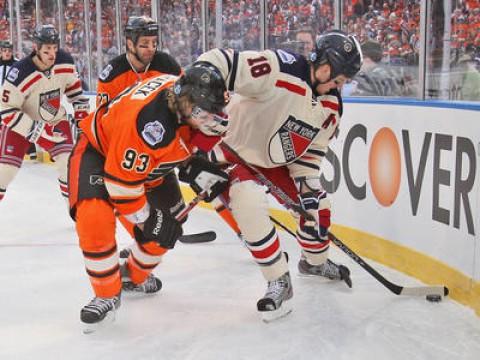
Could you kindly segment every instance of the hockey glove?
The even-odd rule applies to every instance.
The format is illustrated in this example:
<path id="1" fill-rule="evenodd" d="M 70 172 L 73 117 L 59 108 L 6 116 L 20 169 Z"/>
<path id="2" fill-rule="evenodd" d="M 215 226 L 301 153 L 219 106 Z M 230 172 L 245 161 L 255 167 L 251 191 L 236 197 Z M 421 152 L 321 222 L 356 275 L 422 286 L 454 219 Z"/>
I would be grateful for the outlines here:
<path id="1" fill-rule="evenodd" d="M 208 195 L 202 200 L 209 202 L 225 191 L 228 185 L 228 174 L 217 165 L 199 156 L 192 156 L 188 163 L 181 168 L 179 172 L 179 181 L 188 182 L 197 195 L 205 191 Z"/>
<path id="2" fill-rule="evenodd" d="M 80 121 L 87 117 L 89 113 L 90 107 L 88 101 L 80 101 L 82 102 L 77 102 L 73 104 L 74 112 L 74 118 L 75 124 L 78 128 Z"/>
<path id="3" fill-rule="evenodd" d="M 30 133 L 26 138 L 31 142 L 37 144 L 43 148 L 43 149 L 48 151 L 56 145 L 66 140 L 66 138 L 60 133 L 54 131 L 54 126 L 46 123 L 42 121 L 38 121 L 34 123 L 34 124 Z"/>
<path id="4" fill-rule="evenodd" d="M 181 236 L 183 232 L 181 224 L 167 212 L 163 210 L 151 208 L 150 214 L 146 221 L 143 224 L 143 231 L 137 226 L 134 227 L 134 233 L 136 241 L 141 244 L 153 241 L 157 242 L 160 246 L 169 249 L 173 249 L 176 241 Z"/>
<path id="5" fill-rule="evenodd" d="M 310 220 L 306 220 L 303 216 L 300 219 L 300 226 L 306 233 L 315 238 L 319 238 L 323 240 L 328 240 L 328 230 L 330 226 L 330 219 L 331 215 L 330 208 L 330 203 L 327 197 L 327 193 L 323 191 L 321 192 L 309 192 L 299 195 L 302 208 L 309 213 L 313 217 L 314 221 Z"/>

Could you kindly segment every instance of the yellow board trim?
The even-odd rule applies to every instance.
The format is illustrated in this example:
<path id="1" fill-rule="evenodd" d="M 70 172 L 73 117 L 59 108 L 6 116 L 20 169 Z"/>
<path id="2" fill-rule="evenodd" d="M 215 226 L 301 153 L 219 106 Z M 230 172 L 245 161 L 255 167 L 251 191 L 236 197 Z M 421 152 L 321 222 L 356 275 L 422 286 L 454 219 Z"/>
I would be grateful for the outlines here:
<path id="1" fill-rule="evenodd" d="M 449 297 L 458 302 L 471 308 L 480 316 L 480 282 L 474 280 L 466 275 L 446 264 L 429 256 L 407 247 L 365 232 L 345 226 L 334 224 L 330 230 L 357 254 L 394 269 L 417 279 L 426 284 L 435 285 L 445 285 L 450 289 Z M 295 229 L 296 223 L 294 219 L 287 211 L 276 209 L 270 209 L 272 216 L 290 229 Z M 194 196 L 193 191 L 187 187 L 182 187 L 186 201 L 190 201 Z M 201 207 L 212 209 L 209 204 L 201 203 Z"/>

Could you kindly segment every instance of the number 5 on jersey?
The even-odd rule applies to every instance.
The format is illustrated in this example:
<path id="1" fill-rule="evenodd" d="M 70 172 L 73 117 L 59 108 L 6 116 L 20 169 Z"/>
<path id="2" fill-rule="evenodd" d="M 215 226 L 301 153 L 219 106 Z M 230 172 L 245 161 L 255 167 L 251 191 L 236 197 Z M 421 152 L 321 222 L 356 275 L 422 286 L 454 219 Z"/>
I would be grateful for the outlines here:
<path id="1" fill-rule="evenodd" d="M 148 154 L 139 154 L 133 149 L 127 149 L 125 153 L 124 158 L 122 162 L 122 167 L 127 170 L 132 170 L 133 168 L 136 172 L 141 173 L 145 172 L 148 166 L 149 158 Z"/>

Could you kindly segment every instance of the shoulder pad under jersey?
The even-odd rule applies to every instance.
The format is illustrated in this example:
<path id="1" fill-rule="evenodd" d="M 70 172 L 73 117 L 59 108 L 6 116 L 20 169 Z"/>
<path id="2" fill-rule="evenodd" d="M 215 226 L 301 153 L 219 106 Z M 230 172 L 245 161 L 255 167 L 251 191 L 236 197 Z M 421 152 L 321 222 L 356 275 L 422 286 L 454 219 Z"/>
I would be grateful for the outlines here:
<path id="1" fill-rule="evenodd" d="M 302 80 L 308 83 L 310 74 L 310 66 L 305 57 L 287 50 L 277 49 L 279 50 L 275 50 L 275 55 L 276 53 L 279 62 L 280 72 L 289 74 Z"/>
<path id="2" fill-rule="evenodd" d="M 169 110 L 167 98 L 167 91 L 161 91 L 157 96 L 146 105 L 143 108 L 139 113 L 137 119 L 137 131 L 139 136 L 148 147 L 155 150 L 167 146 L 172 142 L 176 135 L 176 131 L 178 127 L 177 122 L 177 115 Z"/>
<path id="3" fill-rule="evenodd" d="M 7 75 L 6 80 L 11 83 L 15 86 L 17 86 L 26 78 L 31 74 L 37 70 L 32 60 L 31 56 L 27 56 L 19 61 L 15 62 L 10 68 Z"/>
<path id="4" fill-rule="evenodd" d="M 67 52 L 61 49 L 59 49 L 57 53 L 57 56 L 55 61 L 55 65 L 62 64 L 74 64 L 74 61 L 72 56 Z"/>
<path id="5" fill-rule="evenodd" d="M 342 116 L 343 112 L 343 102 L 341 94 L 339 90 L 335 88 L 333 89 L 332 89 L 326 94 L 329 95 L 336 96 L 338 100 L 339 105 L 339 109 L 338 111 L 340 116 Z"/>
<path id="6" fill-rule="evenodd" d="M 131 67 L 127 60 L 125 52 L 110 61 L 102 70 L 99 76 L 99 82 L 110 82 L 118 76 L 126 72 L 131 70 Z"/>
<path id="7" fill-rule="evenodd" d="M 181 68 L 177 61 L 170 55 L 166 53 L 162 52 L 157 52 L 154 56 L 149 70 L 156 70 L 160 72 L 175 75 L 180 75 L 181 71 Z"/>

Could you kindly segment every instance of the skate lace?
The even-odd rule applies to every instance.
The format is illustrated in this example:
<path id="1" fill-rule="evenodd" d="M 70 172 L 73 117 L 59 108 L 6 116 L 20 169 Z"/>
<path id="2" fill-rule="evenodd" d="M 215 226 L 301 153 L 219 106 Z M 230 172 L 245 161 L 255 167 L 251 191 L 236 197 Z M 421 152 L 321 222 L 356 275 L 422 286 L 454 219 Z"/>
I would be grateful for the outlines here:
<path id="1" fill-rule="evenodd" d="M 139 286 L 143 288 L 146 291 L 152 291 L 157 290 L 157 284 L 156 280 L 154 276 L 150 274 L 148 278 L 145 281 L 145 282 L 140 285 Z"/>
<path id="2" fill-rule="evenodd" d="M 115 299 L 113 298 L 100 298 L 96 297 L 84 308 L 89 310 L 100 314 L 108 311 L 114 308 L 115 304 Z"/>
<path id="3" fill-rule="evenodd" d="M 328 259 L 327 258 L 327 262 L 323 264 L 323 271 L 325 275 L 335 277 L 339 277 L 340 275 L 339 271 L 338 266 Z"/>
<path id="4" fill-rule="evenodd" d="M 268 283 L 268 286 L 267 291 L 265 297 L 272 298 L 277 298 L 281 297 L 283 293 L 286 289 L 288 285 L 286 280 L 282 279 L 278 279 Z"/>

